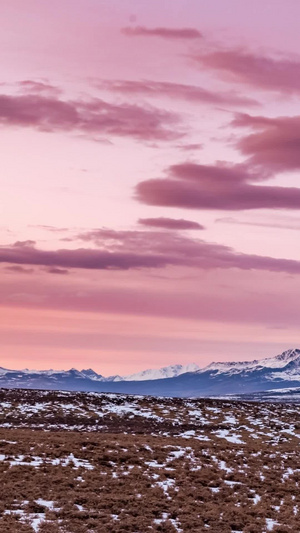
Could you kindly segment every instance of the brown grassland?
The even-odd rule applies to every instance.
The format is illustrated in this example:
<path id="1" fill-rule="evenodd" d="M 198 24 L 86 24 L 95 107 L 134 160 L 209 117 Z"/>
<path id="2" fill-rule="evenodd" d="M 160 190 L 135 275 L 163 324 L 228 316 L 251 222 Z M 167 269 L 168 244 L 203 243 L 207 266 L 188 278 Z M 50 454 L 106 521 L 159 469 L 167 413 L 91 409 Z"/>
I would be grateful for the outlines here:
<path id="1" fill-rule="evenodd" d="M 164 533 L 193 532 L 229 533 L 300 532 L 300 462 L 299 455 L 300 433 L 300 406 L 214 400 L 169 399 L 115 395 L 14 390 L 0 390 L 0 532 L 39 533 L 145 533 L 150 531 Z"/>

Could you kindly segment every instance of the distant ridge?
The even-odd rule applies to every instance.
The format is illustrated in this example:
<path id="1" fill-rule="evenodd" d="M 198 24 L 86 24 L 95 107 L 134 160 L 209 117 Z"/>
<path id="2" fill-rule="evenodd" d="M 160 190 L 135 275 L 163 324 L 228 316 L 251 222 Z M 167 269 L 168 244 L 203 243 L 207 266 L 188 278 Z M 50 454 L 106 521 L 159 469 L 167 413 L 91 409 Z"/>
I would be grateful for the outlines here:
<path id="1" fill-rule="evenodd" d="M 72 368 L 69 370 L 55 370 L 51 369 L 47 370 L 35 370 L 31 369 L 13 370 L 0 367 L 0 380 L 2 375 L 8 375 L 11 373 L 16 374 L 48 376 L 58 375 L 65 376 L 70 374 L 96 381 L 106 382 L 125 381 L 139 381 L 161 379 L 175 377 L 184 373 L 200 370 L 200 366 L 195 363 L 190 363 L 185 365 L 177 364 L 164 367 L 157 369 L 148 369 L 140 372 L 125 376 L 116 375 L 107 377 L 97 373 L 92 368 L 79 370 Z"/>
<path id="2" fill-rule="evenodd" d="M 150 369 L 124 377 L 118 376 L 105 377 L 91 369 L 84 369 L 80 371 L 74 368 L 66 371 L 46 370 L 11 370 L 0 367 L 0 387 L 9 388 L 30 388 L 37 389 L 89 391 L 102 392 L 116 392 L 134 394 L 168 396 L 208 396 L 230 394 L 245 394 L 273 389 L 300 387 L 300 349 L 293 348 L 273 357 L 250 361 L 226 362 L 214 362 L 201 369 L 194 363 L 186 365 L 173 365 L 159 369 Z"/>

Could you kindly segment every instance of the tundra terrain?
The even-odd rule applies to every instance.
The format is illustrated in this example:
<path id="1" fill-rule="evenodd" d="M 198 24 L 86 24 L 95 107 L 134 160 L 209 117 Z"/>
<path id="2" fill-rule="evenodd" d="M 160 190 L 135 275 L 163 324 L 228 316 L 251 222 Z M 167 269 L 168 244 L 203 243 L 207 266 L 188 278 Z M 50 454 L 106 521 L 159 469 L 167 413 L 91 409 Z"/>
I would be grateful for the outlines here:
<path id="1" fill-rule="evenodd" d="M 126 395 L 2 389 L 0 393 L 0 532 L 39 533 L 144 533 L 149 532 L 174 533 L 222 533 L 299 532 L 300 504 L 299 484 L 300 480 L 300 406 L 291 404 L 246 402 L 210 399 L 157 398 Z"/>

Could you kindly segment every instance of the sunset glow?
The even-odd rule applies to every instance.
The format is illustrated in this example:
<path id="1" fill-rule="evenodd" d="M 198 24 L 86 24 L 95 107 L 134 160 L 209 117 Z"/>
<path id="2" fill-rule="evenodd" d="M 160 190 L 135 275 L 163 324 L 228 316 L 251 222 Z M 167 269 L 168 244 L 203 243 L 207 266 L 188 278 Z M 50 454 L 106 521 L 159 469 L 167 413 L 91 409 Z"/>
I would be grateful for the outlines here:
<path id="1" fill-rule="evenodd" d="M 106 0 L 2 0 L 0 115 L 1 160 L 0 241 L 0 314 L 1 366 L 9 368 L 93 368 L 104 375 L 129 374 L 147 368 L 194 361 L 202 367 L 212 361 L 252 359 L 272 356 L 299 343 L 299 315 L 300 257 L 298 239 L 300 227 L 300 128 L 299 99 L 300 93 L 299 2 L 221 0 L 158 1 Z"/>

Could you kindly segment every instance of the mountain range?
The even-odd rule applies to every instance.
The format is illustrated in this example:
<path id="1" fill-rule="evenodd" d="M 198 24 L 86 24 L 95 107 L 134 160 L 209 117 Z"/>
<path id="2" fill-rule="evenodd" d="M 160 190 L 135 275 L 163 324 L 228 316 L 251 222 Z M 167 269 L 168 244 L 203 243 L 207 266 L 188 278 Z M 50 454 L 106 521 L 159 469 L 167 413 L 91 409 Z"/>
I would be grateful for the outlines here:
<path id="1" fill-rule="evenodd" d="M 80 371 L 73 368 L 67 371 L 45 370 L 11 370 L 0 367 L 0 387 L 7 388 L 25 388 L 55 390 L 65 390 L 109 392 L 161 396 L 189 397 L 212 396 L 228 394 L 244 394 L 288 387 L 300 387 L 300 349 L 290 349 L 274 357 L 251 361 L 225 362 L 212 363 L 204 368 L 200 368 L 194 363 L 186 365 L 173 365 L 159 369 L 149 370 L 123 377 L 117 375 L 115 376 L 105 377 L 91 369 L 84 369 Z"/>

